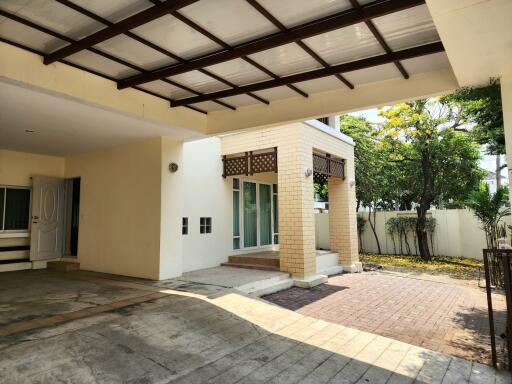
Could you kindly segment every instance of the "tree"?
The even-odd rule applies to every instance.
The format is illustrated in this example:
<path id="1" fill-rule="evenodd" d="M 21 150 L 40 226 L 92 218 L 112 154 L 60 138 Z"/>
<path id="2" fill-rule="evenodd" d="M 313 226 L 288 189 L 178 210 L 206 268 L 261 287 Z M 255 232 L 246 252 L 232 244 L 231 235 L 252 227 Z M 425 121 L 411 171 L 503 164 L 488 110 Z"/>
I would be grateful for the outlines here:
<path id="1" fill-rule="evenodd" d="M 416 234 L 420 256 L 427 262 L 431 257 L 428 240 L 427 219 L 427 212 L 431 207 L 444 200 L 465 201 L 470 192 L 478 186 L 484 175 L 478 164 L 480 156 L 477 147 L 468 136 L 456 131 L 460 120 L 454 119 L 455 114 L 447 105 L 434 100 L 419 100 L 413 102 L 398 104 L 380 112 L 385 119 L 382 128 L 383 141 L 387 147 L 390 162 L 400 164 L 401 173 L 406 176 L 401 178 L 401 188 L 409 194 L 416 205 L 417 218 L 416 225 Z"/>
<path id="2" fill-rule="evenodd" d="M 368 208 L 368 222 L 376 241 L 378 251 L 379 255 L 382 251 L 376 229 L 376 211 L 381 197 L 385 194 L 384 190 L 385 178 L 382 174 L 383 169 L 385 165 L 385 156 L 382 156 L 382 147 L 378 138 L 379 130 L 363 117 L 359 117 L 348 115 L 342 115 L 339 117 L 340 127 L 340 132 L 349 136 L 354 140 L 355 144 L 354 152 L 355 162 L 356 196 L 358 210 L 361 205 Z"/>
<path id="3" fill-rule="evenodd" d="M 505 147 L 504 126 L 502 109 L 501 90 L 498 81 L 492 80 L 489 86 L 483 87 L 469 87 L 463 88 L 451 94 L 441 98 L 441 102 L 450 105 L 452 110 L 457 110 L 459 115 L 460 125 L 472 125 L 471 129 L 467 130 L 475 142 L 486 146 L 486 153 L 490 155 L 496 155 L 496 180 L 497 186 L 501 186 L 501 170 L 505 165 L 500 164 L 500 155 L 506 154 Z"/>

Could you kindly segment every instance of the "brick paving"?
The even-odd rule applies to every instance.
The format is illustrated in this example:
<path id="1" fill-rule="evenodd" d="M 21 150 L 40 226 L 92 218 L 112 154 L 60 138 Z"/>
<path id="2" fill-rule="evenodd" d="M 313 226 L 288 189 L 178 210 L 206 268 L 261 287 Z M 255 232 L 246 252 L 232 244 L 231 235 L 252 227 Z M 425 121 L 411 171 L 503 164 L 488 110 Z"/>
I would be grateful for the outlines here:
<path id="1" fill-rule="evenodd" d="M 490 343 L 485 290 L 476 288 L 376 273 L 338 275 L 329 278 L 328 283 L 309 289 L 293 288 L 263 297 L 268 301 L 306 315 L 387 337 L 418 346 L 470 360 L 490 364 Z M 502 330 L 505 322 L 505 302 L 503 296 L 495 295 L 493 299 L 497 318 L 498 330 Z"/>

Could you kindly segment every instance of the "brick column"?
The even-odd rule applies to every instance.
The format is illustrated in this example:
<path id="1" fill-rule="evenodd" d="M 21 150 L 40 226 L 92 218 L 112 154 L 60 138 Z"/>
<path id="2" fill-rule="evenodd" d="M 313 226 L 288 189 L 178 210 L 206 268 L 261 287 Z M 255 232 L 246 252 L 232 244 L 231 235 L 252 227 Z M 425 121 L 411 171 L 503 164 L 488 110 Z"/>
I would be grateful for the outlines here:
<path id="1" fill-rule="evenodd" d="M 347 159 L 346 168 L 347 177 L 344 179 L 331 177 L 328 182 L 329 198 L 329 218 L 330 246 L 331 250 L 336 251 L 339 255 L 339 263 L 344 266 L 344 271 L 351 272 L 360 271 L 361 267 L 359 261 L 357 233 L 356 203 L 354 177 L 354 165 L 352 159 Z"/>
<path id="2" fill-rule="evenodd" d="M 301 279 L 316 274 L 315 227 L 313 205 L 313 176 L 305 177 L 305 168 L 312 168 L 312 147 L 307 145 L 304 139 L 298 136 L 294 138 L 292 136 L 287 143 L 278 147 L 278 200 L 280 256 L 280 267 L 282 271 L 290 273 L 295 279 Z"/>

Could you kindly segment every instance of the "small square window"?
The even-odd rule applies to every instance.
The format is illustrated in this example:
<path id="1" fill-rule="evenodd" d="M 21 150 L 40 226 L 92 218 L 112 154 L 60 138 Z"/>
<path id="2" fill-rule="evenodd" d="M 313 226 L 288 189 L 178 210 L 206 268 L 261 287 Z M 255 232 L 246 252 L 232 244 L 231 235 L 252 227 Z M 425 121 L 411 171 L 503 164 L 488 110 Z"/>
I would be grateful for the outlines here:
<path id="1" fill-rule="evenodd" d="M 187 217 L 183 217 L 182 220 L 182 235 L 187 235 L 188 233 L 188 219 Z"/>
<path id="2" fill-rule="evenodd" d="M 200 232 L 201 234 L 210 233 L 212 232 L 212 221 L 211 217 L 201 217 L 200 220 Z"/>
<path id="3" fill-rule="evenodd" d="M 235 190 L 239 190 L 240 186 L 239 185 L 239 179 L 237 178 L 233 178 L 233 189 Z"/>

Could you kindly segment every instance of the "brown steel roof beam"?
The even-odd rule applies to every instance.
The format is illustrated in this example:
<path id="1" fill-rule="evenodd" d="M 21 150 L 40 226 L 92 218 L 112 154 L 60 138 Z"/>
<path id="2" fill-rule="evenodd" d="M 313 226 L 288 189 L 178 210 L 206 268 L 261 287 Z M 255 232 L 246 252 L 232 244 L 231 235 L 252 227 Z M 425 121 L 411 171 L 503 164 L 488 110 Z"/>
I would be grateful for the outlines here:
<path id="1" fill-rule="evenodd" d="M 373 22 L 369 19 L 364 22 L 387 54 L 393 52 L 382 35 L 378 30 Z M 395 61 L 394 64 L 405 79 L 409 79 L 409 74 L 400 62 L 401 61 Z M 349 0 L 353 7 L 357 9 L 361 7 L 358 0 Z"/>
<path id="2" fill-rule="evenodd" d="M 256 0 L 247 0 L 247 2 L 255 8 L 259 12 L 268 20 L 278 28 L 282 31 L 287 31 L 287 29 L 284 25 Z M 299 40 L 295 43 L 325 68 L 328 68 L 330 65 L 324 60 L 305 43 L 301 40 Z M 353 84 L 349 82 L 346 78 L 339 74 L 336 74 L 335 77 L 337 78 L 352 90 L 354 88 Z"/>
<path id="3" fill-rule="evenodd" d="M 108 26 L 114 25 L 114 23 L 68 0 L 54 0 L 72 9 L 79 13 Z M 185 62 L 185 60 L 173 53 L 141 37 L 130 31 L 128 31 L 123 33 L 125 35 L 175 60 L 181 62 Z M 216 80 L 236 89 L 236 85 L 204 69 L 199 71 Z M 256 95 L 249 95 L 266 104 L 270 104 L 267 100 L 263 99 Z M 178 87 L 184 89 L 184 88 L 178 85 Z M 195 90 L 190 92 L 195 93 Z M 185 89 L 189 91 L 189 88 Z"/>
<path id="4" fill-rule="evenodd" d="M 391 63 L 397 60 L 404 60 L 445 51 L 442 42 L 437 42 L 424 45 L 371 57 L 351 62 L 332 66 L 328 68 L 325 68 L 283 77 L 278 80 L 273 80 L 265 81 L 244 86 L 241 86 L 239 90 L 228 90 L 210 93 L 202 96 L 176 100 L 171 104 L 173 107 L 186 105 L 209 100 L 212 98 L 221 98 L 236 95 L 236 92 L 242 92 L 257 91 L 282 86 L 287 84 L 312 80 L 324 77 L 330 76 L 336 73 L 341 73 L 364 69 L 385 64 Z"/>
<path id="5" fill-rule="evenodd" d="M 76 41 L 66 36 L 30 21 L 22 18 L 16 15 L 0 9 L 0 15 L 15 21 L 19 23 L 49 35 L 70 43 Z M 118 58 L 93 47 L 86 49 L 91 52 L 127 67 L 135 70 L 144 73 L 144 69 Z M 178 83 L 168 79 L 162 79 L 162 81 L 195 94 L 196 95 L 201 95 L 203 94 Z M 212 100 L 218 104 L 233 110 L 236 110 L 236 108 L 224 102 L 216 100 Z M 61 61 L 71 66 L 70 62 L 59 59 Z M 132 87 L 140 90 L 143 88 L 136 87 Z M 90 70 L 88 71 L 93 73 L 96 71 Z M 114 79 L 113 81 L 118 81 L 118 79 Z M 78 65 L 72 65 L 76 67 Z M 44 53 L 42 55 L 44 58 Z"/>
<path id="6" fill-rule="evenodd" d="M 269 35 L 226 49 L 204 55 L 188 61 L 187 63 L 165 66 L 147 73 L 133 76 L 123 79 L 118 84 L 119 89 L 148 82 L 158 79 L 183 73 L 224 62 L 293 42 L 359 23 L 369 19 L 386 15 L 423 4 L 426 0 L 376 0 L 357 9 L 351 9 L 288 29 L 286 32 L 279 32 Z"/>
<path id="7" fill-rule="evenodd" d="M 222 47 L 226 49 L 232 49 L 232 47 L 228 44 L 210 32 L 191 20 L 184 16 L 177 11 L 170 13 L 178 19 L 187 25 L 210 39 L 215 42 Z M 266 74 L 275 79 L 280 78 L 276 74 L 261 65 L 250 58 L 246 56 L 242 56 L 241 59 L 254 66 Z M 308 97 L 308 94 L 301 90 L 297 87 L 289 83 L 288 87 L 299 94 L 305 97 Z M 154 2 L 159 0 L 150 0 Z"/>
<path id="8" fill-rule="evenodd" d="M 154 20 L 172 11 L 182 8 L 191 4 L 199 0 L 169 0 L 160 3 L 116 23 L 62 48 L 44 56 L 44 63 L 48 64 L 67 57 L 82 50 L 86 49 L 125 32 Z"/>

